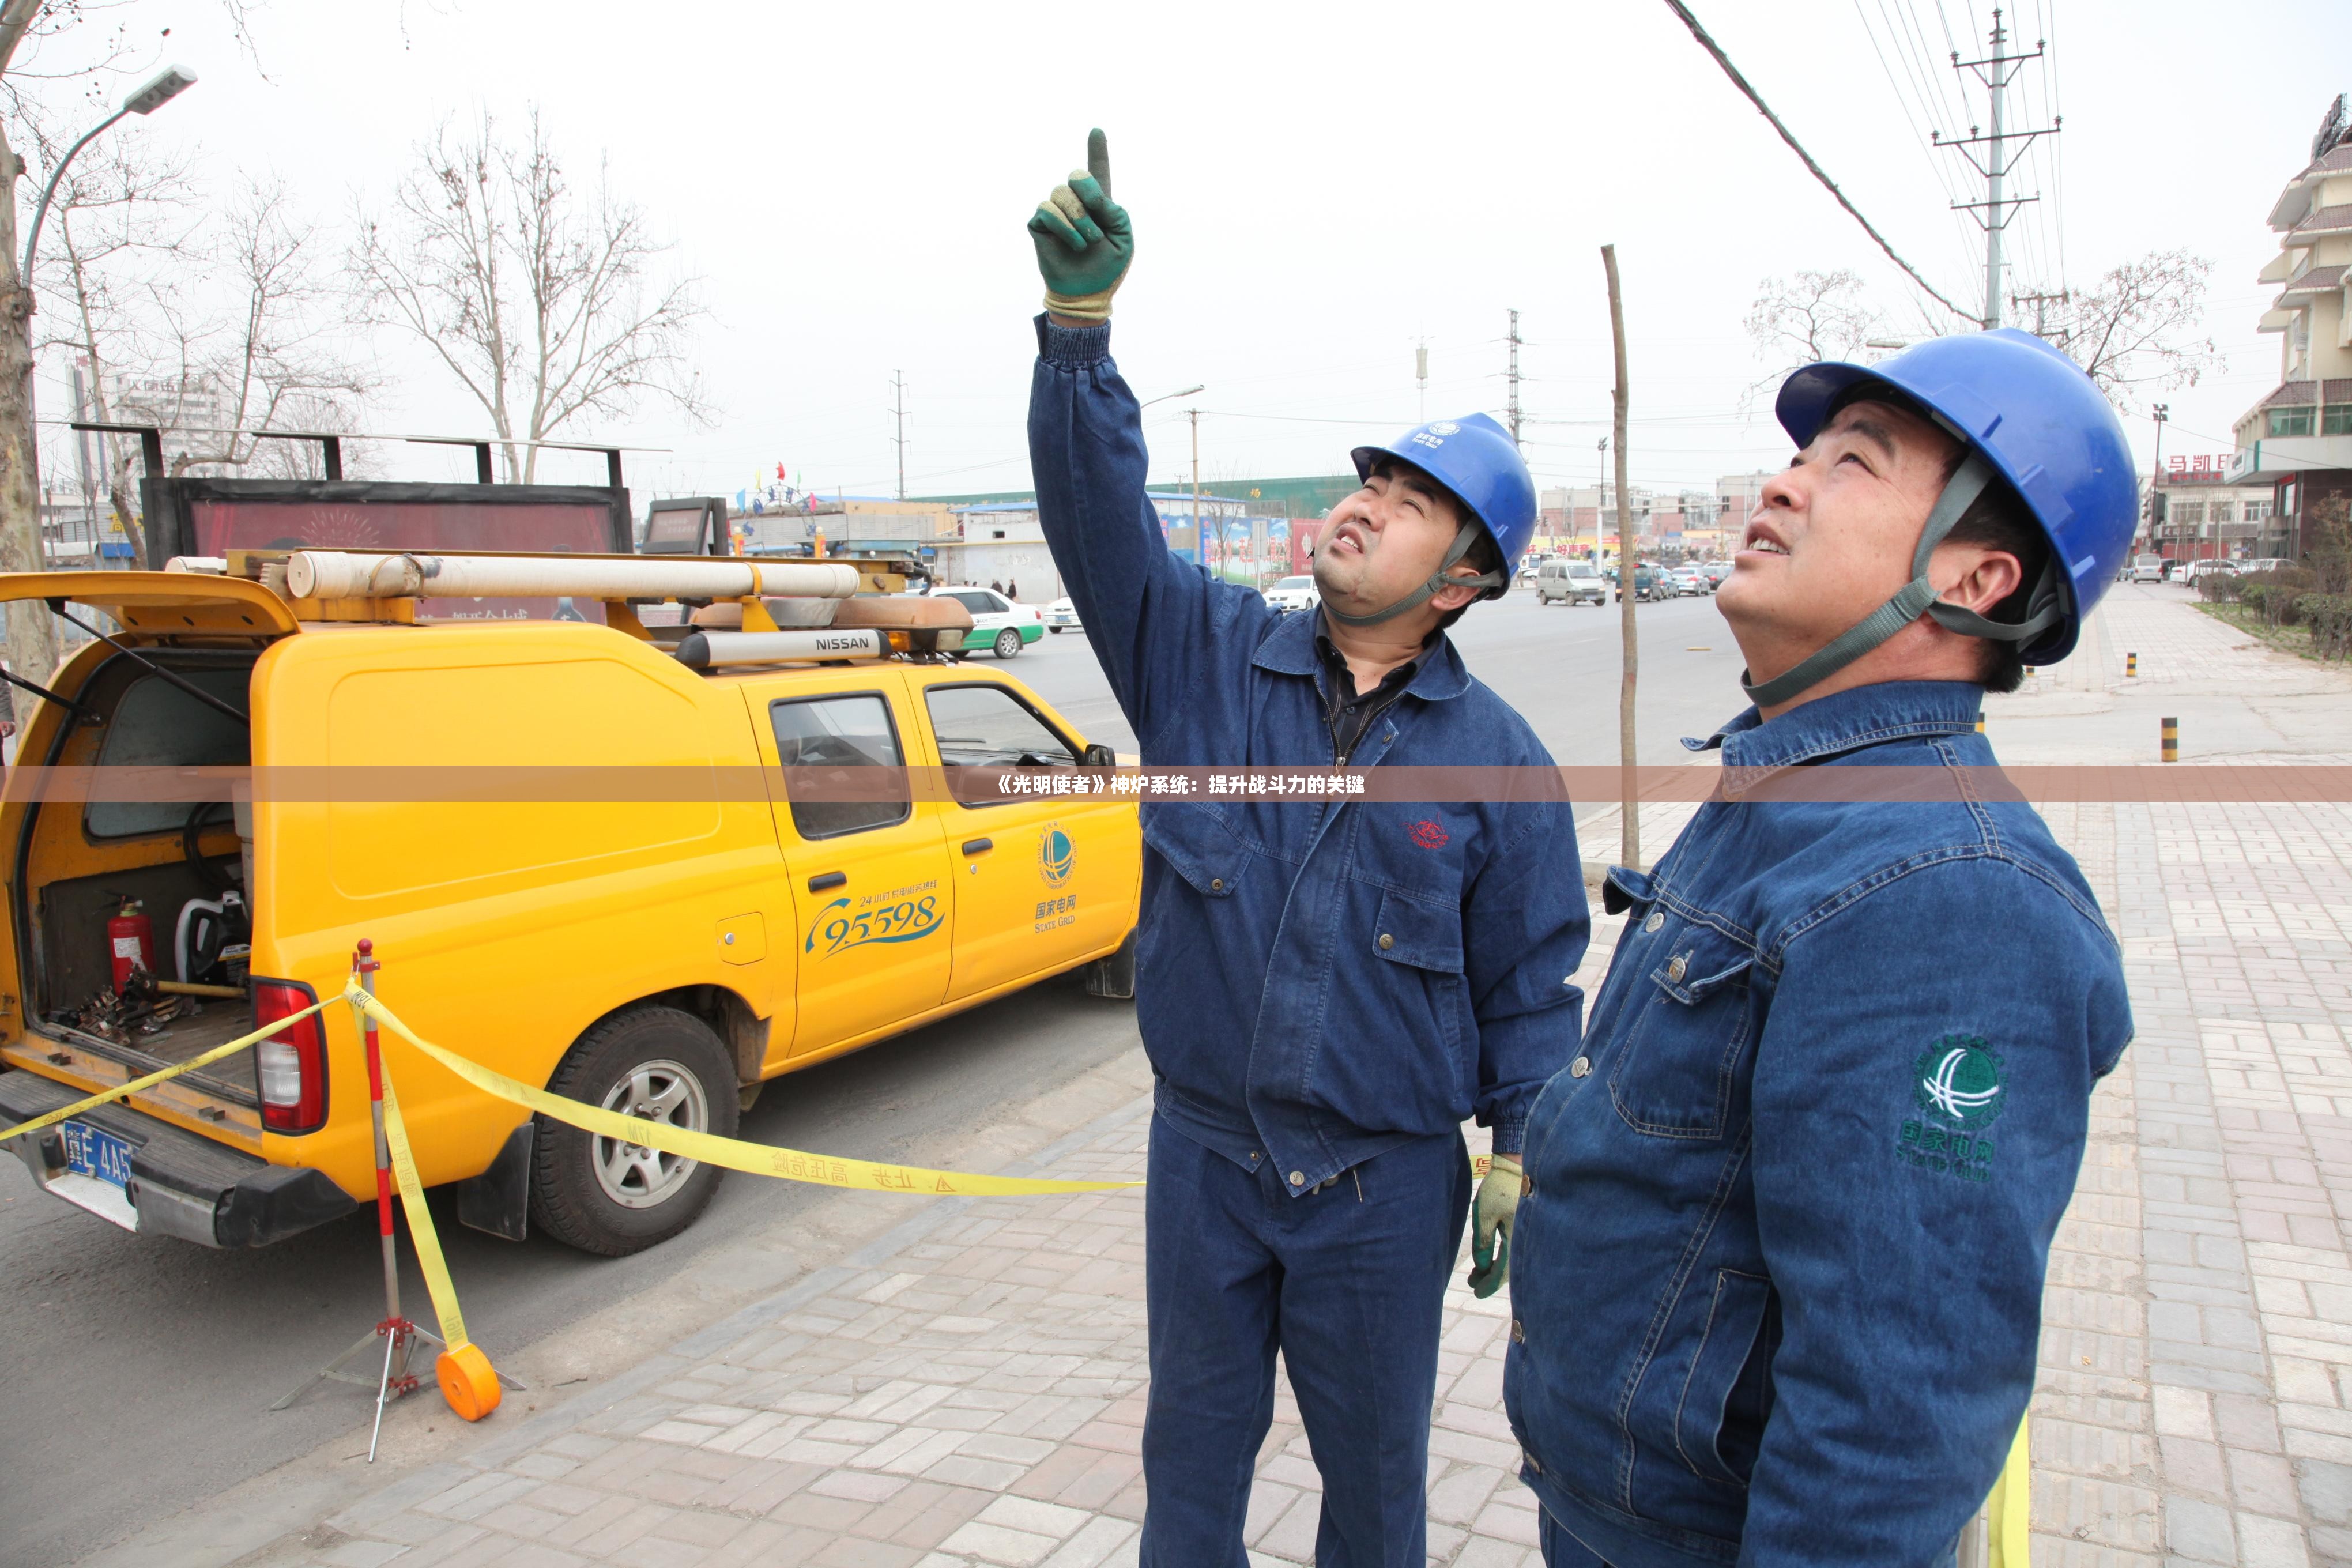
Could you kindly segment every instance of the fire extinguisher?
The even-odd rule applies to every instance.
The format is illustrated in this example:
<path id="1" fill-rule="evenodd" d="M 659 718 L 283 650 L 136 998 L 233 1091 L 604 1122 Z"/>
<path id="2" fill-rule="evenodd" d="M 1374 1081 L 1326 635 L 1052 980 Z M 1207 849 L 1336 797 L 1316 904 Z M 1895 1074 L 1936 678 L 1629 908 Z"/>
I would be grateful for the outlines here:
<path id="1" fill-rule="evenodd" d="M 154 973 L 152 921 L 142 910 L 141 901 L 126 897 L 117 913 L 106 922 L 111 957 L 113 985 L 119 994 L 126 989 L 135 968 Z"/>

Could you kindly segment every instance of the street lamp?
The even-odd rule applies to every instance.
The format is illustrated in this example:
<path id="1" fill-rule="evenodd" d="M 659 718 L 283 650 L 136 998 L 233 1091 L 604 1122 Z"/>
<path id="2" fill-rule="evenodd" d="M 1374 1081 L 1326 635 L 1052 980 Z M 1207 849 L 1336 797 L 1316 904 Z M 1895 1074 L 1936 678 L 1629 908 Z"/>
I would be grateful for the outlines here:
<path id="1" fill-rule="evenodd" d="M 1187 411 L 1192 425 L 1192 521 L 1194 526 L 1196 559 L 1204 569 L 1207 563 L 1206 535 L 1202 524 L 1200 496 L 1198 425 L 1201 411 L 1196 407 Z M 1204 383 L 1145 401 L 1139 405 L 1139 410 L 1161 401 L 1195 395 L 1205 390 Z"/>
<path id="2" fill-rule="evenodd" d="M 29 231 L 22 275 L 26 288 L 30 288 L 33 262 L 45 217 L 65 170 L 80 150 L 126 114 L 149 115 L 197 80 L 193 71 L 171 66 L 123 100 L 121 109 L 78 140 L 59 161 L 46 185 Z"/>
<path id="3" fill-rule="evenodd" d="M 2168 420 L 2168 404 L 2154 404 L 2151 415 L 2155 423 L 2155 456 L 2152 463 L 2149 539 L 2153 551 L 2160 555 L 2163 548 L 2158 524 L 2168 521 L 2168 507 L 2162 496 L 2161 443 L 2164 426 Z"/>
<path id="4" fill-rule="evenodd" d="M 1171 393 L 1145 401 L 1139 405 L 1139 408 L 1150 406 L 1159 402 L 1179 397 L 1195 395 L 1205 390 L 1204 384 L 1196 384 L 1195 386 Z"/>

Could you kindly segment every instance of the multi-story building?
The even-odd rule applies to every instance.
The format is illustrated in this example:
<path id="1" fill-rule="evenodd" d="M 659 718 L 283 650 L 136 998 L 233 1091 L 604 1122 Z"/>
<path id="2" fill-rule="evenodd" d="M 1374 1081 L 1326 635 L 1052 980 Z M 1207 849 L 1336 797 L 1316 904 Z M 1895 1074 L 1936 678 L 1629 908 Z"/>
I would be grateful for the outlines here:
<path id="1" fill-rule="evenodd" d="M 2298 559 L 2312 546 L 2314 523 L 2338 502 L 2352 504 L 2352 95 L 2338 95 L 2312 142 L 2309 161 L 2284 189 L 2270 215 L 2270 226 L 2279 236 L 2280 253 L 2259 275 L 2260 282 L 2281 285 L 2281 291 L 2259 322 L 2260 330 L 2282 334 L 2279 385 L 2242 416 L 2233 431 L 2236 449 L 2223 479 L 2229 485 L 2267 487 L 2273 505 L 2253 553 Z"/>
<path id="2" fill-rule="evenodd" d="M 2133 545 L 2133 554 L 2154 553 L 2177 562 L 2204 559 L 2241 560 L 2284 552 L 2283 537 L 2273 537 L 2265 549 L 2265 531 L 2271 527 L 2274 490 L 2269 483 L 2231 483 L 2228 477 L 2228 455 L 2170 455 L 2161 474 L 2141 479 L 2140 525 Z"/>

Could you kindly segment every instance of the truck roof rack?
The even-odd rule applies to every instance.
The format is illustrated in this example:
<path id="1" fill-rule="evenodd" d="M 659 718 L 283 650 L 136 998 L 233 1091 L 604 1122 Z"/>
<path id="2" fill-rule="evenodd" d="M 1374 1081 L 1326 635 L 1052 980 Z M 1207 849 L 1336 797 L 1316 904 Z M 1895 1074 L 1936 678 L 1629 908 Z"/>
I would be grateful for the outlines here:
<path id="1" fill-rule="evenodd" d="M 648 643 L 662 643 L 689 668 L 707 669 L 743 664 L 887 658 L 895 654 L 936 654 L 959 646 L 972 625 L 969 610 L 952 599 L 898 598 L 909 575 L 929 578 L 922 563 L 893 552 L 773 560 L 720 556 L 472 552 L 441 553 L 342 548 L 232 550 L 225 557 L 174 557 L 165 570 L 253 580 L 287 600 L 298 620 L 415 624 L 417 600 L 425 597 L 525 597 L 600 601 L 608 626 Z M 636 605 L 669 602 L 696 606 L 690 625 L 677 628 L 675 639 L 661 639 L 638 618 Z"/>

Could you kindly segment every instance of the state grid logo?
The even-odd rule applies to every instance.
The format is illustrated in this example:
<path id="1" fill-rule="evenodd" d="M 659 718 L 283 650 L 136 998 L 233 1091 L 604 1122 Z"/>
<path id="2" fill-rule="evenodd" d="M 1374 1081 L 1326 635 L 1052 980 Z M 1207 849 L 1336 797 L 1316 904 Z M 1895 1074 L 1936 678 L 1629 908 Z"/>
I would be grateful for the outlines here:
<path id="1" fill-rule="evenodd" d="M 1046 886 L 1058 888 L 1066 883 L 1072 875 L 1075 863 L 1075 847 L 1069 836 L 1056 824 L 1049 824 L 1041 834 L 1038 854 L 1040 876 Z"/>
<path id="2" fill-rule="evenodd" d="M 1426 427 L 1431 434 L 1440 437 L 1449 437 L 1457 433 L 1460 428 L 1459 425 L 1450 420 L 1441 420 L 1431 424 Z"/>
<path id="3" fill-rule="evenodd" d="M 1949 1035 L 1931 1044 L 1915 1061 L 1915 1097 L 1920 1110 L 1967 1130 L 1985 1126 L 1998 1119 L 2004 1106 L 2000 1058 L 1990 1053 L 1982 1038 Z"/>

